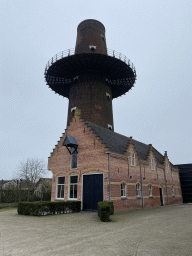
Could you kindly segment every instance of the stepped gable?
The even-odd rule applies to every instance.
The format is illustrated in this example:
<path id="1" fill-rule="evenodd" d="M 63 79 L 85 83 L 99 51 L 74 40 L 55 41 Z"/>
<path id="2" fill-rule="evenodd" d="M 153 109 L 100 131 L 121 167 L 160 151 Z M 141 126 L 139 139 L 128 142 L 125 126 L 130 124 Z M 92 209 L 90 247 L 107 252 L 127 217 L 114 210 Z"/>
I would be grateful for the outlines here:
<path id="1" fill-rule="evenodd" d="M 112 131 L 112 130 L 107 129 L 90 122 L 86 121 L 85 124 L 89 127 L 90 127 L 93 132 L 105 145 L 105 147 L 109 149 L 110 151 L 115 153 L 124 155 L 126 151 L 131 140 L 130 138 L 117 133 Z M 132 139 L 132 143 L 137 153 L 139 160 L 144 161 L 146 161 L 148 156 L 149 145 L 140 142 L 136 140 Z M 152 151 L 156 159 L 157 163 L 158 164 L 163 165 L 164 158 L 156 149 L 152 147 Z"/>

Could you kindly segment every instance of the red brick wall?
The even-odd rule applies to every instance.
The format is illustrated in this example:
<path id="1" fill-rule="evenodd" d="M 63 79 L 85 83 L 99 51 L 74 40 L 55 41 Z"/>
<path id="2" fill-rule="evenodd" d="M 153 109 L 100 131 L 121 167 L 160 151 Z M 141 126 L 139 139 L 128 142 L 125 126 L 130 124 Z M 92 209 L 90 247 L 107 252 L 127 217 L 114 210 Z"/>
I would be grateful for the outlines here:
<path id="1" fill-rule="evenodd" d="M 88 72 L 84 75 L 80 75 L 75 85 L 70 88 L 69 98 L 68 117 L 67 125 L 69 125 L 72 120 L 73 113 L 71 112 L 71 108 L 78 107 L 76 108 L 81 109 L 81 117 L 85 120 L 92 122 L 105 128 L 108 128 L 108 124 L 112 125 L 112 130 L 114 130 L 113 120 L 112 103 L 112 93 L 110 88 L 105 81 L 105 77 L 95 72 Z M 110 96 L 110 99 L 106 95 L 107 92 Z"/>
<path id="2" fill-rule="evenodd" d="M 92 132 L 79 117 L 80 112 L 77 108 L 75 115 L 66 132 L 60 139 L 49 159 L 48 163 L 48 167 L 53 173 L 52 195 L 51 200 L 55 201 L 57 175 L 65 175 L 65 196 L 64 200 L 68 200 L 68 175 L 77 174 L 79 179 L 78 182 L 78 200 L 82 200 L 81 187 L 82 189 L 82 174 L 87 173 L 103 173 L 105 178 L 104 181 L 104 200 L 109 200 L 109 182 L 108 159 L 108 154 L 105 153 L 106 150 L 104 146 Z M 130 166 L 127 158 L 119 155 L 110 154 L 110 160 L 111 194 L 111 198 L 114 204 L 115 211 L 123 211 L 138 208 L 142 208 L 142 199 L 136 197 L 136 184 L 137 182 L 141 183 L 140 168 L 140 164 L 136 153 L 136 166 Z M 156 170 L 151 170 L 150 159 L 153 156 L 152 151 L 149 155 L 149 159 L 141 164 L 142 181 L 143 185 L 144 205 L 145 208 L 149 207 L 160 206 L 160 198 L 159 187 L 163 187 L 163 197 L 165 205 L 170 204 L 181 203 L 182 201 L 179 178 L 179 174 L 177 169 L 173 169 L 168 173 L 166 173 L 167 185 L 167 190 L 166 192 L 166 187 L 164 165 L 160 166 L 157 166 Z M 62 146 L 66 134 L 73 136 L 77 139 L 78 145 L 78 165 L 76 170 L 70 170 L 70 155 L 65 146 Z M 126 198 L 121 199 L 121 182 L 126 182 Z M 126 154 L 130 152 L 136 152 L 132 144 L 130 144 Z M 148 184 L 152 185 L 152 197 L 149 197 Z M 174 186 L 174 196 L 172 196 L 171 186 Z M 165 157 L 165 162 L 168 161 Z M 167 198 L 167 194 L 168 192 L 168 201 Z"/>
<path id="3" fill-rule="evenodd" d="M 106 49 L 105 30 L 103 24 L 95 20 L 87 20 L 80 23 L 77 29 L 77 36 L 75 52 L 76 54 L 83 53 L 92 53 L 91 48 L 90 50 L 89 45 L 97 46 L 96 47 L 96 51 L 95 49 L 94 53 L 100 53 L 105 54 L 107 53 Z"/>

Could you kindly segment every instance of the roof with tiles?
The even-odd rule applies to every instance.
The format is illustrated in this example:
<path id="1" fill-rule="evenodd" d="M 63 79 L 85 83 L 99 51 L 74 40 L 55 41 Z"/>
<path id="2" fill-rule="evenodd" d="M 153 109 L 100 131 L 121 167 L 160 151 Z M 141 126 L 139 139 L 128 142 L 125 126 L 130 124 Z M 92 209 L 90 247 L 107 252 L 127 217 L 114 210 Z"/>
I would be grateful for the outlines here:
<path id="1" fill-rule="evenodd" d="M 151 146 L 140 142 L 133 139 L 130 138 L 132 137 L 127 137 L 120 134 L 116 133 L 111 130 L 102 127 L 90 122 L 86 121 L 85 123 L 102 142 L 104 145 L 105 143 L 105 148 L 116 154 L 120 154 L 124 155 L 132 139 L 132 143 L 137 153 L 138 158 L 142 161 L 146 161 L 148 156 L 149 152 Z M 164 156 L 157 151 L 154 147 L 152 147 L 152 151 L 158 164 L 163 165 L 164 163 Z"/>

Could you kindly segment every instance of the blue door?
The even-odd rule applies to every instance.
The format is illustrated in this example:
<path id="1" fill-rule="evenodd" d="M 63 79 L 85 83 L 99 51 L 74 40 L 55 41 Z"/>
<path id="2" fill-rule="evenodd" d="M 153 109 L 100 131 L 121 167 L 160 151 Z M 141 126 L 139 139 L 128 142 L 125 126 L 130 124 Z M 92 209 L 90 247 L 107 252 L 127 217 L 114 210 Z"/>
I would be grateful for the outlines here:
<path id="1" fill-rule="evenodd" d="M 97 210 L 97 204 L 99 201 L 103 201 L 103 174 L 93 174 L 89 175 L 83 175 L 83 210 L 90 210 L 92 211 Z"/>

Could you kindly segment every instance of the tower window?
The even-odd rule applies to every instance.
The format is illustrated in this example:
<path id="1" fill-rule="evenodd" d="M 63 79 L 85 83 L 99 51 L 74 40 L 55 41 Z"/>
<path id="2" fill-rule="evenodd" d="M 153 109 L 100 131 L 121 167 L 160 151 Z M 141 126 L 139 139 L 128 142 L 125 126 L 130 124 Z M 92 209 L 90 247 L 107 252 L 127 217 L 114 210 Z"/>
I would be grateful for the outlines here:
<path id="1" fill-rule="evenodd" d="M 112 130 L 112 125 L 108 124 L 108 129 L 111 130 Z"/>
<path id="2" fill-rule="evenodd" d="M 95 51 L 96 50 L 96 46 L 90 45 L 89 44 L 89 49 L 90 47 L 91 51 Z"/>
<path id="3" fill-rule="evenodd" d="M 105 37 L 101 34 L 101 37 L 103 41 L 105 41 Z"/>
<path id="4" fill-rule="evenodd" d="M 106 92 L 106 96 L 108 99 L 109 101 L 110 98 L 110 94 Z"/>
<path id="5" fill-rule="evenodd" d="M 72 109 L 71 107 L 72 117 L 73 118 L 75 114 L 75 111 L 77 107 L 73 107 Z"/>
<path id="6" fill-rule="evenodd" d="M 72 109 L 71 107 L 71 112 L 75 111 L 77 107 L 73 107 Z"/>

